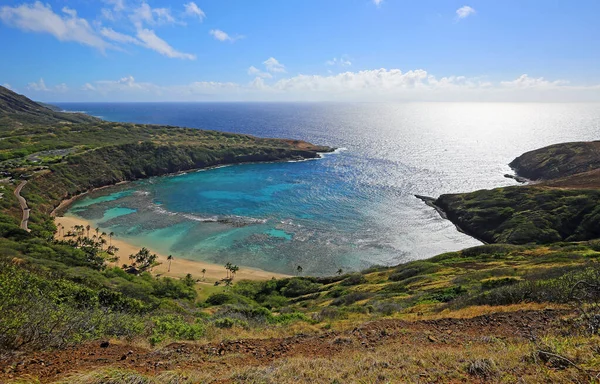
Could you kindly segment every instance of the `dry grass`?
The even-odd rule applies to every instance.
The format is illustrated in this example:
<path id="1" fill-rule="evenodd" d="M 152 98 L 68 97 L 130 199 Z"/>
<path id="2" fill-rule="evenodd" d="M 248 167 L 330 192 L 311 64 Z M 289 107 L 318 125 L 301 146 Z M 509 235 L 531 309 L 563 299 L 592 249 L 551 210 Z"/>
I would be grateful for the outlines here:
<path id="1" fill-rule="evenodd" d="M 532 343 L 524 342 L 515 343 L 493 338 L 482 338 L 464 345 L 404 343 L 393 343 L 367 350 L 358 348 L 326 358 L 305 356 L 280 359 L 263 366 L 231 364 L 228 357 L 221 358 L 220 364 L 194 371 L 167 371 L 154 376 L 143 375 L 133 371 L 115 370 L 101 370 L 72 375 L 56 383 L 94 384 L 107 383 L 121 384 L 190 383 L 213 383 L 217 382 L 281 384 L 324 383 L 419 383 L 428 382 L 461 383 L 513 382 L 526 383 L 558 383 L 591 382 L 590 377 L 572 367 L 552 367 L 532 358 L 536 348 Z M 569 338 L 552 337 L 544 339 L 544 343 L 551 346 L 561 353 L 576 361 L 587 361 L 587 366 L 598 362 L 591 347 L 598 344 L 600 338 Z"/>

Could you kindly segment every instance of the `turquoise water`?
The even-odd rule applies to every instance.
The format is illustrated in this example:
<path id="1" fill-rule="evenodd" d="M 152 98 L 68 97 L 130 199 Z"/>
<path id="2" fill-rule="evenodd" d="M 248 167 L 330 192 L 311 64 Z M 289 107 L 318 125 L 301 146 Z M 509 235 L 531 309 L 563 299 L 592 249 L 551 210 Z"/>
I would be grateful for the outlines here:
<path id="1" fill-rule="evenodd" d="M 292 274 L 300 264 L 307 274 L 331 274 L 339 269 L 356 270 L 375 264 L 391 265 L 480 244 L 475 240 L 457 231 L 454 226 L 416 198 L 414 193 L 431 196 L 516 184 L 502 175 L 511 172 L 507 164 L 523 152 L 558 142 L 597 139 L 600 135 L 600 107 L 596 104 L 487 104 L 483 103 L 365 104 L 317 104 L 209 103 L 205 104 L 90 104 L 64 105 L 67 109 L 87 111 L 108 119 L 210 128 L 269 137 L 297 138 L 345 149 L 316 160 L 301 162 L 239 165 L 135 182 L 99 191 L 76 202 L 67 212 L 92 221 L 102 229 L 139 246 L 148 246 L 162 253 L 223 264 L 227 262 Z"/>

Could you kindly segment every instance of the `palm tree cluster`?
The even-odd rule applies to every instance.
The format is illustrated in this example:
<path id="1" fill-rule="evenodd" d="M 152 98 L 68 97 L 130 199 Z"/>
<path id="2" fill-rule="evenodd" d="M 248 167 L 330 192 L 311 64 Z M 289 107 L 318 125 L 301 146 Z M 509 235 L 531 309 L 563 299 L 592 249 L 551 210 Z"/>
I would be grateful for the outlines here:
<path id="1" fill-rule="evenodd" d="M 96 234 L 91 236 L 90 235 L 91 226 L 76 225 L 72 227 L 65 233 L 65 229 L 63 225 L 57 225 L 59 236 L 62 231 L 63 240 L 58 241 L 83 250 L 88 256 L 89 261 L 101 268 L 104 267 L 105 261 L 114 262 L 118 261 L 116 254 L 119 249 L 108 242 L 106 239 L 107 234 L 104 232 L 100 232 L 99 228 L 96 229 Z M 111 237 L 115 234 L 111 232 Z"/>
<path id="2" fill-rule="evenodd" d="M 225 268 L 227 271 L 227 275 L 226 280 L 232 280 L 239 269 L 240 268 L 236 265 L 233 265 L 229 262 L 225 264 Z"/>
<path id="3" fill-rule="evenodd" d="M 132 260 L 132 266 L 123 266 L 127 268 L 132 267 L 136 269 L 140 272 L 144 272 L 151 269 L 159 264 L 157 261 L 157 254 L 151 254 L 147 248 L 143 247 L 142 249 L 135 254 L 131 254 L 128 259 Z"/>

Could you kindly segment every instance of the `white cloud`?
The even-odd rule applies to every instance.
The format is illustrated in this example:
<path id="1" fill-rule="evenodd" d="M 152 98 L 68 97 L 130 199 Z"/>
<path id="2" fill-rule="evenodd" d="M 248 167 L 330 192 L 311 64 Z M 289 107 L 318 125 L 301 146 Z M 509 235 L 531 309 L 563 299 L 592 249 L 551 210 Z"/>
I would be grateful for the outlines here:
<path id="1" fill-rule="evenodd" d="M 63 15 L 56 14 L 49 5 L 45 5 L 38 1 L 32 4 L 24 4 L 14 7 L 6 6 L 0 7 L 0 20 L 6 24 L 28 32 L 47 33 L 52 35 L 61 41 L 70 41 L 75 42 L 93 47 L 103 51 L 108 48 L 112 48 L 112 46 L 95 33 L 86 20 L 78 17 L 76 11 L 67 7 L 62 8 Z"/>
<path id="2" fill-rule="evenodd" d="M 500 83 L 502 86 L 511 88 L 533 88 L 540 87 L 544 88 L 553 87 L 564 85 L 566 85 L 570 82 L 563 80 L 549 81 L 544 79 L 543 77 L 538 78 L 534 78 L 530 77 L 526 74 L 524 74 L 512 81 L 504 81 Z"/>
<path id="3" fill-rule="evenodd" d="M 42 77 L 41 79 L 37 82 L 32 82 L 27 85 L 27 89 L 35 91 L 49 91 Z"/>
<path id="4" fill-rule="evenodd" d="M 326 65 L 333 66 L 338 66 L 347 67 L 352 65 L 352 63 L 349 58 L 345 55 L 341 56 L 343 57 L 338 58 L 334 58 L 330 60 L 326 61 Z"/>
<path id="5" fill-rule="evenodd" d="M 456 12 L 458 19 L 464 19 L 476 13 L 475 9 L 469 6 L 464 6 L 456 10 Z"/>
<path id="6" fill-rule="evenodd" d="M 257 68 L 253 66 L 250 66 L 247 71 L 248 75 L 255 76 L 261 78 L 270 78 L 274 77 L 269 73 L 267 72 L 263 72 Z"/>
<path id="7" fill-rule="evenodd" d="M 170 9 L 166 8 L 156 8 L 151 11 L 157 16 L 158 23 L 163 23 L 168 24 L 177 22 L 175 18 L 171 15 L 171 13 Z"/>
<path id="8" fill-rule="evenodd" d="M 279 61 L 273 57 L 270 57 L 270 58 L 263 62 L 267 70 L 267 71 L 275 73 L 284 73 L 286 72 L 285 67 L 283 64 L 279 63 Z"/>
<path id="9" fill-rule="evenodd" d="M 86 83 L 82 86 L 81 90 L 86 91 L 95 91 L 96 89 L 93 85 L 89 83 Z"/>
<path id="10" fill-rule="evenodd" d="M 374 4 L 378 7 L 382 4 L 384 0 L 372 0 L 373 4 Z"/>
<path id="11" fill-rule="evenodd" d="M 105 3 L 109 5 L 112 5 L 114 10 L 115 11 L 119 12 L 125 10 L 125 5 L 123 0 L 104 0 L 104 4 Z"/>
<path id="12" fill-rule="evenodd" d="M 184 4 L 185 12 L 185 14 L 189 16 L 196 17 L 201 21 L 203 21 L 206 16 L 204 12 L 193 2 L 189 2 L 189 3 Z"/>
<path id="13" fill-rule="evenodd" d="M 32 91 L 41 92 L 55 92 L 64 93 L 69 90 L 68 86 L 64 83 L 59 84 L 53 87 L 48 87 L 45 83 L 44 79 L 40 78 L 39 82 L 32 82 L 27 85 L 27 89 Z"/>
<path id="14" fill-rule="evenodd" d="M 6 83 L 5 83 L 3 84 L 2 85 L 2 86 L 10 90 L 11 90 L 15 91 L 14 90 L 10 84 Z"/>
<path id="15" fill-rule="evenodd" d="M 176 50 L 172 47 L 164 40 L 157 36 L 154 31 L 147 29 L 140 29 L 137 33 L 137 37 L 146 48 L 153 50 L 165 56 L 172 58 L 178 58 L 182 59 L 195 60 L 196 56 L 192 54 L 180 52 Z"/>
<path id="16" fill-rule="evenodd" d="M 69 89 L 67 85 L 64 83 L 63 83 L 56 85 L 54 88 L 57 92 L 64 93 L 68 91 Z"/>
<path id="17" fill-rule="evenodd" d="M 243 38 L 245 36 L 237 36 L 233 37 L 221 30 L 217 29 L 213 29 L 209 31 L 209 34 L 212 35 L 215 39 L 223 42 L 227 41 L 231 42 L 235 42 L 235 41 Z"/>
<path id="18" fill-rule="evenodd" d="M 273 81 L 258 75 L 262 72 L 258 68 L 250 67 L 247 72 L 255 78 L 247 83 L 218 82 L 202 81 L 179 85 L 159 86 L 149 82 L 137 82 L 132 75 L 116 80 L 88 82 L 79 91 L 79 97 L 92 100 L 131 101 L 241 101 L 443 101 L 552 101 L 556 102 L 573 101 L 600 101 L 600 85 L 574 86 L 564 81 L 553 81 L 522 75 L 513 80 L 493 83 L 485 79 L 460 76 L 437 77 L 422 69 L 417 69 L 404 72 L 398 69 L 377 69 L 326 75 L 306 75 L 302 74 Z M 36 85 L 45 87 L 42 80 Z"/>
<path id="19" fill-rule="evenodd" d="M 141 42 L 132 36 L 131 36 L 114 31 L 112 28 L 107 28 L 105 27 L 100 30 L 100 34 L 106 38 L 113 41 L 121 43 L 143 44 Z"/>
<path id="20" fill-rule="evenodd" d="M 129 18 L 136 27 L 138 29 L 142 28 L 143 24 L 152 25 L 152 26 L 170 24 L 179 24 L 184 25 L 185 23 L 178 21 L 171 13 L 170 9 L 166 8 L 152 8 L 147 2 L 142 2 L 139 6 L 133 9 L 129 14 Z"/>

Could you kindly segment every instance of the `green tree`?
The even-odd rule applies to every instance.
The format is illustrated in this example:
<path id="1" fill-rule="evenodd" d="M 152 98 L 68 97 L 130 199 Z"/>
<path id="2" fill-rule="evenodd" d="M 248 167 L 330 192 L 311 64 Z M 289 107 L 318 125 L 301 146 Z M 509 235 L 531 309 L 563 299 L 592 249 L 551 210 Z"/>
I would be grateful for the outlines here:
<path id="1" fill-rule="evenodd" d="M 299 264 L 296 269 L 298 276 L 300 276 L 302 274 L 303 270 L 303 269 Z"/>
<path id="2" fill-rule="evenodd" d="M 204 281 L 205 278 L 206 270 L 204 267 L 201 272 L 202 272 L 203 276 L 202 277 Z"/>
<path id="3" fill-rule="evenodd" d="M 337 274 L 340 275 L 343 273 L 342 267 L 341 269 L 340 267 L 337 271 Z"/>
<path id="4" fill-rule="evenodd" d="M 145 247 L 139 250 L 136 254 L 129 255 L 129 259 L 133 261 L 133 265 L 141 271 L 146 271 L 156 265 L 157 255 L 155 254 L 151 254 L 149 250 Z"/>
<path id="5" fill-rule="evenodd" d="M 190 273 L 188 273 L 182 280 L 185 285 L 189 287 L 193 287 L 195 285 L 195 281 Z"/>

